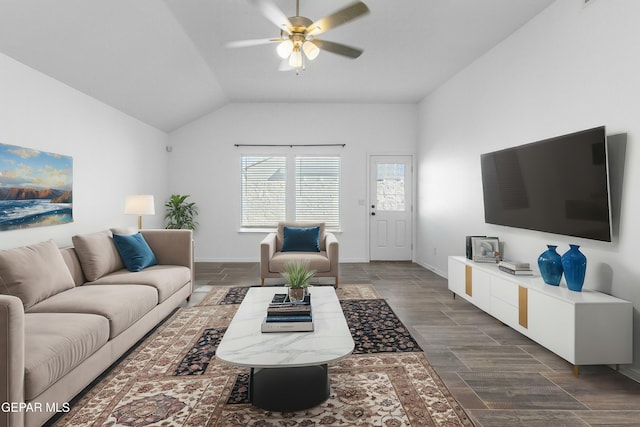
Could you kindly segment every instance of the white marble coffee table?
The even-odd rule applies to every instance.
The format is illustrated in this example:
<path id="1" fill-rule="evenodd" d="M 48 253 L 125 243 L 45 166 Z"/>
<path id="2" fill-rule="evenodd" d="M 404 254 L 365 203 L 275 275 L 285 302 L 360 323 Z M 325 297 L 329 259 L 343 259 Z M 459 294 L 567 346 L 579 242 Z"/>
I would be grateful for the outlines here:
<path id="1" fill-rule="evenodd" d="M 272 287 L 250 288 L 216 350 L 216 358 L 229 364 L 251 368 L 250 397 L 253 404 L 264 409 L 275 411 L 295 411 L 315 406 L 328 398 L 329 394 L 328 364 L 348 356 L 354 350 L 354 343 L 335 291 L 332 286 L 318 286 L 310 288 L 314 327 L 314 332 L 261 333 L 261 325 L 266 313 L 267 307 L 276 293 L 286 293 L 286 287 Z"/>

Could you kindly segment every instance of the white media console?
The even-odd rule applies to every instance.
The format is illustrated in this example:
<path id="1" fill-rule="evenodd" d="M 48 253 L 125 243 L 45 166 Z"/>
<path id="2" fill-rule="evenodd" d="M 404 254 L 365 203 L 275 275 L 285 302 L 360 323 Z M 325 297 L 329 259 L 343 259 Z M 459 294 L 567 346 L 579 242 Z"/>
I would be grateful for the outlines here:
<path id="1" fill-rule="evenodd" d="M 574 292 L 563 286 L 558 287 L 545 284 L 541 278 L 536 276 L 514 276 L 499 270 L 496 264 L 476 263 L 463 257 L 453 256 L 448 258 L 448 289 L 499 320 L 553 352 L 574 365 L 574 375 L 578 375 L 580 365 L 615 365 L 632 363 L 633 333 L 633 303 L 605 294 L 589 290 Z"/>

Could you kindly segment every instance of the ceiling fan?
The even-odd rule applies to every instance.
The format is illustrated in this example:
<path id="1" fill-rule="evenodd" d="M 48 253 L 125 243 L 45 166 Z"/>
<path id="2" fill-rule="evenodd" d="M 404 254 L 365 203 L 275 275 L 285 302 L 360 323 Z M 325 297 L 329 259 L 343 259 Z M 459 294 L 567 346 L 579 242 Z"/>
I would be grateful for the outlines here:
<path id="1" fill-rule="evenodd" d="M 330 15 L 314 21 L 299 14 L 299 0 L 296 0 L 296 16 L 288 17 L 270 0 L 248 0 L 252 5 L 258 8 L 265 17 L 280 29 L 280 37 L 274 38 L 235 41 L 227 43 L 226 47 L 233 48 L 246 47 L 272 43 L 279 43 L 277 47 L 277 53 L 283 60 L 279 70 L 296 70 L 296 74 L 305 69 L 305 60 L 313 61 L 322 50 L 354 59 L 359 57 L 364 50 L 343 44 L 319 39 L 316 36 L 369 13 L 369 9 L 363 2 L 358 1 Z"/>

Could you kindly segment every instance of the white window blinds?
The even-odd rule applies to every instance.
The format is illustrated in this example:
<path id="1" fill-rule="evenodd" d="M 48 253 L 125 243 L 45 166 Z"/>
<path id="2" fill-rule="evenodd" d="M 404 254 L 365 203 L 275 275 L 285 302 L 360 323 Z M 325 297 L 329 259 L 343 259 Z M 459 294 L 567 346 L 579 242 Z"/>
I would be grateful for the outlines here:
<path id="1" fill-rule="evenodd" d="M 317 157 L 305 156 L 295 158 L 295 220 L 300 221 L 321 221 L 326 223 L 326 227 L 330 229 L 340 229 L 340 157 L 336 156 Z"/>
<path id="2" fill-rule="evenodd" d="M 249 156 L 241 155 L 242 189 L 241 194 L 242 228 L 274 228 L 278 222 L 287 220 L 325 222 L 328 229 L 336 230 L 340 229 L 340 192 L 341 160 L 339 156 Z M 294 170 L 294 173 L 288 174 L 287 169 Z"/>
<path id="3" fill-rule="evenodd" d="M 242 214 L 241 223 L 242 228 L 275 227 L 279 221 L 284 221 L 286 217 L 287 167 L 287 159 L 283 156 L 278 157 L 272 156 L 242 156 L 241 161 L 241 210 Z"/>

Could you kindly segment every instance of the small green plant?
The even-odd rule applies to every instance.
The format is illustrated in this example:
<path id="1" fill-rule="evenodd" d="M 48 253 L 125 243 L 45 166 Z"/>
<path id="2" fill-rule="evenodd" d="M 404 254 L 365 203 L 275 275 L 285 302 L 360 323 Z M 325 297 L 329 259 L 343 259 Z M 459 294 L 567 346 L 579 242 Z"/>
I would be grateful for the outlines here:
<path id="1" fill-rule="evenodd" d="M 281 274 L 287 281 L 291 289 L 297 289 L 309 286 L 309 281 L 314 275 L 316 271 L 314 270 L 308 270 L 308 262 L 301 260 L 294 260 L 286 264 L 284 269 L 285 271 Z"/>
<path id="2" fill-rule="evenodd" d="M 164 206 L 168 209 L 164 218 L 167 220 L 166 229 L 188 229 L 195 230 L 199 224 L 194 220 L 198 213 L 198 209 L 195 202 L 185 202 L 189 195 L 177 195 L 173 194 Z"/>

